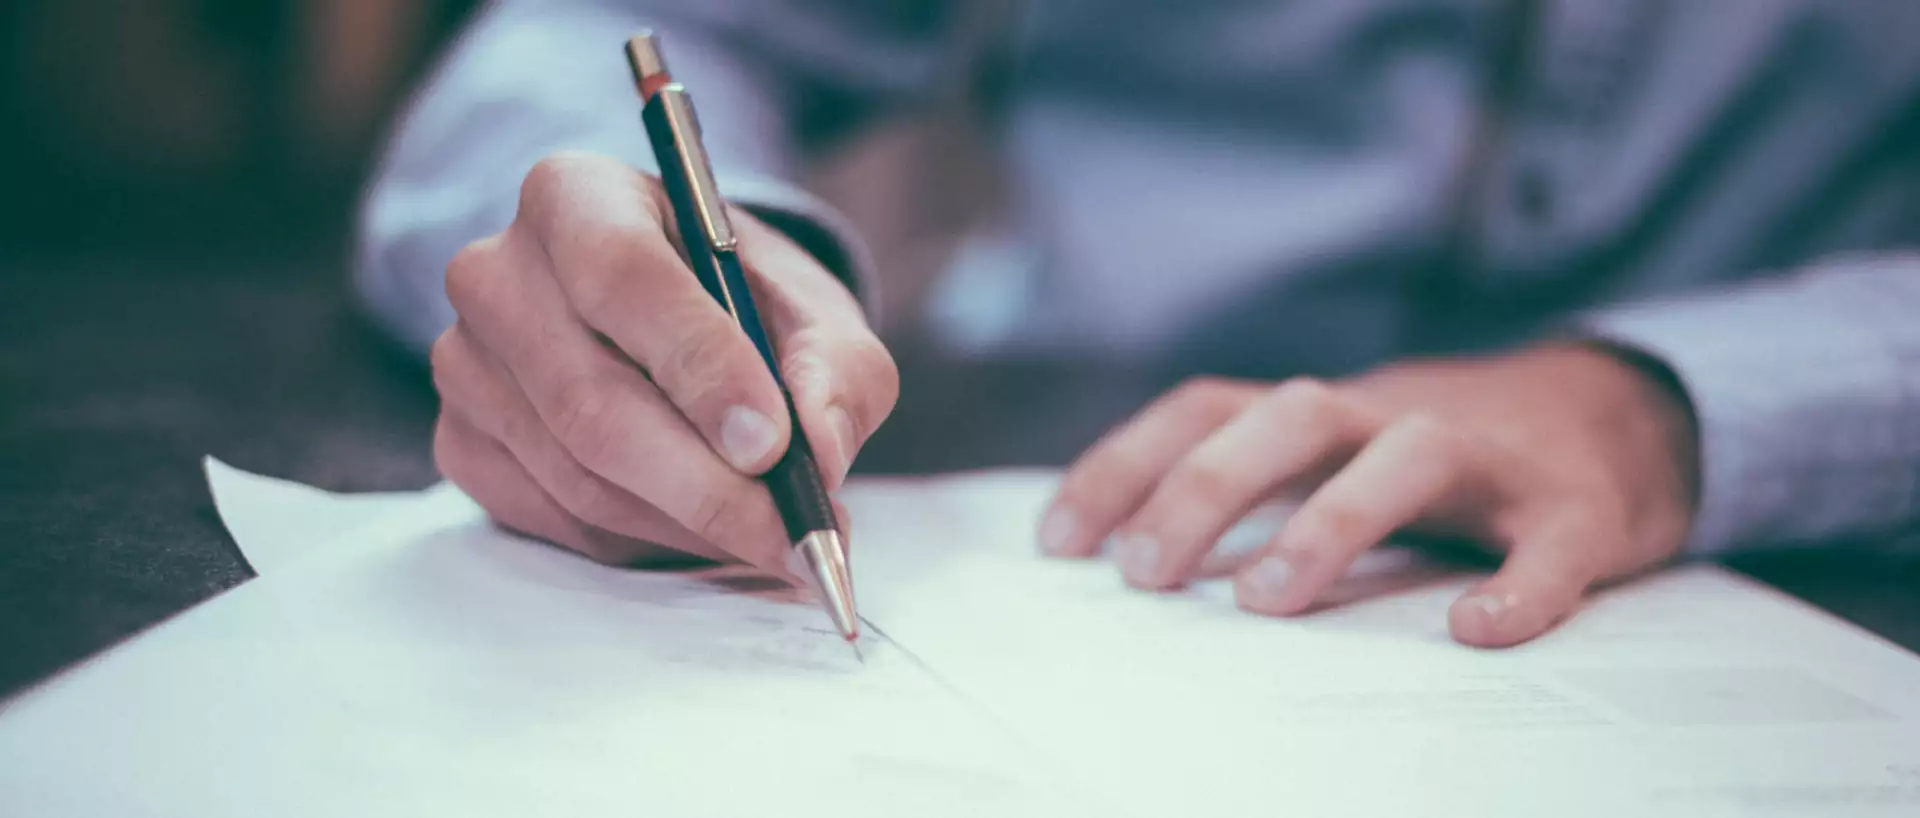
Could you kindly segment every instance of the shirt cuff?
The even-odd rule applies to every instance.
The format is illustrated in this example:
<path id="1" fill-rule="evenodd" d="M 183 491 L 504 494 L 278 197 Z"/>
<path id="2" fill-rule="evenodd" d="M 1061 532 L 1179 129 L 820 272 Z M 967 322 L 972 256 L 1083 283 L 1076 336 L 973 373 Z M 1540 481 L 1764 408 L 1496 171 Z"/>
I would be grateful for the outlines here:
<path id="1" fill-rule="evenodd" d="M 1917 443 L 1900 418 L 1916 408 L 1901 388 L 1900 357 L 1869 322 L 1860 321 L 1841 304 L 1783 281 L 1719 295 L 1639 304 L 1592 314 L 1579 323 L 1582 333 L 1649 355 L 1670 369 L 1684 389 L 1698 422 L 1701 476 L 1699 505 L 1685 551 L 1712 556 L 1740 547 L 1795 544 L 1899 523 L 1918 487 L 1910 459 Z"/>

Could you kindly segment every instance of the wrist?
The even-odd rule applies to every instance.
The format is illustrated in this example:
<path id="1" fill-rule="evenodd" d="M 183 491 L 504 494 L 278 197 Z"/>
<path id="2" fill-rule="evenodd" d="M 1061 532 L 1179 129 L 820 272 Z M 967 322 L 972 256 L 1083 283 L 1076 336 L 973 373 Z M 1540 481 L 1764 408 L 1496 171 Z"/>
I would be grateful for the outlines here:
<path id="1" fill-rule="evenodd" d="M 1678 529 L 1677 538 L 1683 541 L 1700 500 L 1701 474 L 1698 421 L 1684 383 L 1664 361 L 1640 349 L 1602 339 L 1581 338 L 1551 343 L 1540 348 L 1538 353 L 1554 361 L 1551 368 L 1563 371 L 1572 380 L 1591 381 L 1599 385 L 1586 412 L 1603 439 L 1617 442 L 1610 454 L 1624 459 L 1623 473 L 1634 476 L 1653 498 L 1670 498 L 1656 505 L 1671 506 L 1679 519 L 1670 525 Z"/>

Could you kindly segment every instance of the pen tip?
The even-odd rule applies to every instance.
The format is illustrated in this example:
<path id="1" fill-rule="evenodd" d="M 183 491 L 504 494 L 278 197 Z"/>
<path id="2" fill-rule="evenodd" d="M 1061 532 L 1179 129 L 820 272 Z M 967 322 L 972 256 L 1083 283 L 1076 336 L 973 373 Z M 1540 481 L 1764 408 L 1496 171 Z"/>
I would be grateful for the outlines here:
<path id="1" fill-rule="evenodd" d="M 829 530 L 811 532 L 797 544 L 792 557 L 798 561 L 795 573 L 811 583 L 822 596 L 822 601 L 836 629 L 845 639 L 852 641 L 859 636 L 859 618 L 856 610 L 851 575 L 847 561 L 845 545 L 838 532 Z"/>

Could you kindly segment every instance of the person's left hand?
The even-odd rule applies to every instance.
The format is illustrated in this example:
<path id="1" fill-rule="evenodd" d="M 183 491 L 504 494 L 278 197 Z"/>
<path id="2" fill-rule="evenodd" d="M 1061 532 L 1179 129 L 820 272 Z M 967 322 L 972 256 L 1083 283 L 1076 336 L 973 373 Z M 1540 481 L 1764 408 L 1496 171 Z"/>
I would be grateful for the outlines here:
<path id="1" fill-rule="evenodd" d="M 1275 384 L 1198 379 L 1182 385 L 1100 440 L 1071 467 L 1039 530 L 1043 550 L 1055 556 L 1092 556 L 1107 542 L 1127 583 L 1142 589 L 1169 590 L 1191 581 L 1215 542 L 1251 509 L 1278 496 L 1307 495 L 1300 507 L 1234 581 L 1239 606 L 1262 614 L 1291 615 L 1308 611 L 1359 555 L 1400 529 L 1472 540 L 1508 554 L 1500 571 L 1454 603 L 1448 617 L 1454 638 L 1474 646 L 1506 646 L 1533 638 L 1575 609 L 1589 585 L 1662 563 L 1677 551 L 1689 531 L 1698 483 L 1695 423 L 1682 395 L 1608 352 L 1572 343 L 1542 347 L 1499 358 L 1404 363 L 1338 383 L 1297 379 Z"/>

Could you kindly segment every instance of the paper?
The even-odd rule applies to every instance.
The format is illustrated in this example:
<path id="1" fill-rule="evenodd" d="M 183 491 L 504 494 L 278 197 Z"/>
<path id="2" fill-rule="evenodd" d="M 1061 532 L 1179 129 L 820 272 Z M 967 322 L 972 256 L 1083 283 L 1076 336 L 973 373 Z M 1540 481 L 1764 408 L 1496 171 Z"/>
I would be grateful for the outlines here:
<path id="1" fill-rule="evenodd" d="M 1110 566 L 1034 559 L 1030 533 L 1051 486 L 1044 474 L 867 486 L 854 506 L 866 544 L 936 538 L 945 558 L 911 569 L 865 550 L 856 557 L 883 571 L 939 571 L 943 581 L 918 585 L 912 601 L 882 598 L 892 632 L 950 680 L 1074 766 L 1084 785 L 1149 814 L 1689 816 L 1751 814 L 1763 804 L 1767 815 L 1920 815 L 1920 659 L 1839 621 L 1712 566 L 1691 566 L 1605 592 L 1567 625 L 1517 650 L 1480 651 L 1453 644 L 1445 629 L 1447 605 L 1478 578 L 1449 574 L 1401 550 L 1371 553 L 1336 593 L 1350 603 L 1293 621 L 1253 617 L 1235 610 L 1227 582 L 1206 583 L 1188 593 L 1152 596 L 1125 589 Z"/>
<path id="2" fill-rule="evenodd" d="M 257 575 L 279 570 L 307 555 L 315 548 L 439 496 L 460 494 L 454 486 L 445 482 L 423 492 L 393 492 L 342 494 L 324 491 L 303 484 L 244 472 L 209 456 L 202 460 L 215 506 L 234 541 Z"/>
<path id="3" fill-rule="evenodd" d="M 855 482 L 844 496 L 855 517 L 854 564 L 863 610 L 889 637 L 861 668 L 836 650 L 822 614 L 721 572 L 695 579 L 614 571 L 488 529 L 465 498 L 444 491 L 188 614 L 0 711 L 0 815 L 442 814 L 979 814 L 1462 816 L 1908 816 L 1920 813 L 1920 659 L 1796 602 L 1709 566 L 1687 567 L 1606 592 L 1569 624 L 1518 650 L 1477 652 L 1446 636 L 1445 606 L 1472 581 L 1397 549 L 1370 554 L 1338 592 L 1348 603 L 1295 621 L 1241 614 L 1220 582 L 1170 596 L 1126 591 L 1109 565 L 1035 558 L 1031 527 L 1056 478 L 1045 472 Z"/>
<path id="4" fill-rule="evenodd" d="M 883 638 L 866 643 L 860 664 L 815 606 L 758 580 L 714 572 L 699 579 L 613 570 L 493 530 L 463 497 L 425 498 L 413 512 L 326 548 L 185 615 L 12 703 L 0 718 L 0 815 L 514 815 L 1072 815 L 1074 806 L 1017 742 Z"/>

